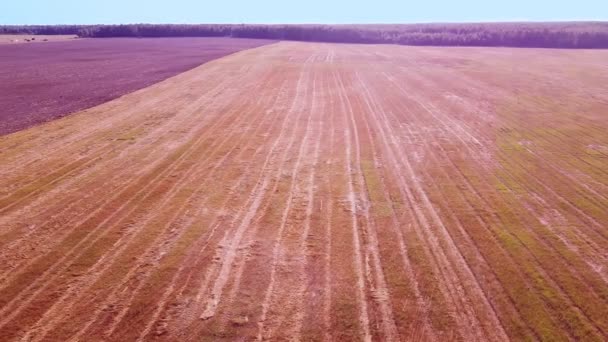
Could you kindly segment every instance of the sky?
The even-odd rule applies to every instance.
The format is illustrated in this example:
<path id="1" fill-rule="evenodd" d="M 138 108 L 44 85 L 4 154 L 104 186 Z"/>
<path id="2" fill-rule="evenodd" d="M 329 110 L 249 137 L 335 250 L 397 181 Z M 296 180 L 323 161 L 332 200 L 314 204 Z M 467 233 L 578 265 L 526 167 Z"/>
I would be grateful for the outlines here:
<path id="1" fill-rule="evenodd" d="M 1 0 L 0 5 L 0 25 L 19 24 L 104 24 L 137 23 L 324 23 L 332 24 L 349 23 L 398 23 L 445 22 L 538 21 L 603 20 L 608 20 L 608 0 L 512 0 L 508 1 L 476 0 L 372 0 L 366 1 L 348 0 L 301 0 L 297 1 L 279 0 L 120 0 Z"/>

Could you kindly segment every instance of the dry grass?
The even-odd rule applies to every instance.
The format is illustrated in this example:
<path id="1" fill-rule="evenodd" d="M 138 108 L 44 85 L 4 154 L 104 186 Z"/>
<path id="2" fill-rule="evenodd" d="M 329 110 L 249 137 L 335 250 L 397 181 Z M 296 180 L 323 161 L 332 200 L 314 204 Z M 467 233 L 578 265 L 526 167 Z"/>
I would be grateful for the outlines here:
<path id="1" fill-rule="evenodd" d="M 608 135 L 605 51 L 409 48 L 405 47 L 283 43 L 234 54 L 91 110 L 1 138 L 0 205 L 0 340 L 133 340 L 302 339 L 449 340 L 606 341 L 608 329 L 608 233 Z"/>

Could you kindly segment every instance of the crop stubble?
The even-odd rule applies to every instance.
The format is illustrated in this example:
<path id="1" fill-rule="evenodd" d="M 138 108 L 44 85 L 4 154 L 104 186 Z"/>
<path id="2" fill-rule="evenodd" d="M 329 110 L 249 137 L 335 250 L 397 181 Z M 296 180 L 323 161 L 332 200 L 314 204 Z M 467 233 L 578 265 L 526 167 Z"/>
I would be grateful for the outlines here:
<path id="1" fill-rule="evenodd" d="M 433 48 L 295 43 L 285 42 L 236 53 L 87 111 L 0 138 L 1 167 L 0 174 L 0 340 L 213 340 L 223 338 L 329 340 L 605 340 L 608 336 L 608 258 L 606 224 L 608 220 L 608 117 L 606 52 L 476 48 Z"/>

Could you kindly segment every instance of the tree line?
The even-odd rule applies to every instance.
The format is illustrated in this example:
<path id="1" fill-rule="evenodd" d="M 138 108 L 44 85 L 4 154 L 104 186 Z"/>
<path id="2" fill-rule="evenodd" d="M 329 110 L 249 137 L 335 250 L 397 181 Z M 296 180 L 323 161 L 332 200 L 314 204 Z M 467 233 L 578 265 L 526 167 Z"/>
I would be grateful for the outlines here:
<path id="1" fill-rule="evenodd" d="M 227 24 L 138 24 L 116 25 L 75 25 L 37 26 L 0 26 L 0 34 L 73 34 L 82 37 L 100 38 L 105 37 L 227 37 L 347 43 L 373 43 L 440 46 L 494 46 L 517 47 L 562 48 L 608 48 L 608 22 L 563 22 L 561 23 L 514 23 L 438 24 L 350 25 L 273 25 Z"/>

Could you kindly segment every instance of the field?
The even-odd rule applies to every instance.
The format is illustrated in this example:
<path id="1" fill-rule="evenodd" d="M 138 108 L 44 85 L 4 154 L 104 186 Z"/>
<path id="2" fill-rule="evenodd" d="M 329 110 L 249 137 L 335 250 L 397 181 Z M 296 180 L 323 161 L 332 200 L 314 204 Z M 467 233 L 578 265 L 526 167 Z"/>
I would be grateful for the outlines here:
<path id="1" fill-rule="evenodd" d="M 267 40 L 216 38 L 142 39 L 83 39 L 68 41 L 57 41 L 50 44 L 26 44 L 0 45 L 0 135 L 13 132 L 109 101 L 123 95 L 148 86 L 184 71 L 191 69 L 205 62 L 245 49 L 271 43 Z"/>
<path id="2" fill-rule="evenodd" d="M 235 53 L 99 106 L 36 127 L 0 137 L 0 341 L 132 341 L 291 340 L 566 341 L 571 340 L 604 341 L 608 335 L 608 51 L 487 48 L 447 48 L 281 42 Z"/>
<path id="3" fill-rule="evenodd" d="M 0 44 L 5 44 L 28 43 L 36 43 L 49 42 L 62 41 L 75 39 L 78 37 L 75 35 L 38 35 L 16 34 L 0 34 Z"/>

